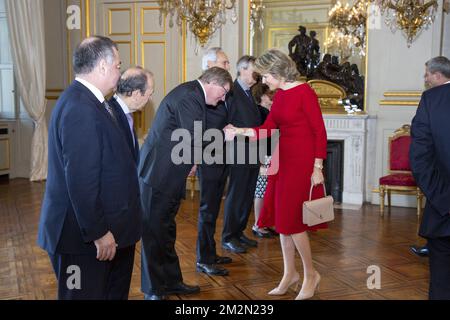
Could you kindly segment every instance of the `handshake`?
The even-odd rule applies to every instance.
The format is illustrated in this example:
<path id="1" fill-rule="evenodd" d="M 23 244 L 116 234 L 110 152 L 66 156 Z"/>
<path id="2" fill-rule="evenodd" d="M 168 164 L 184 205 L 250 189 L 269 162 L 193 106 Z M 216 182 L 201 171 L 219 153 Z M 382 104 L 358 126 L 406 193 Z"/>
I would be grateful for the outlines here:
<path id="1" fill-rule="evenodd" d="M 253 137 L 255 134 L 254 130 L 250 128 L 238 128 L 232 125 L 233 124 L 228 124 L 223 130 L 225 134 L 225 141 L 233 141 L 236 135 L 241 135 L 251 137 Z"/>

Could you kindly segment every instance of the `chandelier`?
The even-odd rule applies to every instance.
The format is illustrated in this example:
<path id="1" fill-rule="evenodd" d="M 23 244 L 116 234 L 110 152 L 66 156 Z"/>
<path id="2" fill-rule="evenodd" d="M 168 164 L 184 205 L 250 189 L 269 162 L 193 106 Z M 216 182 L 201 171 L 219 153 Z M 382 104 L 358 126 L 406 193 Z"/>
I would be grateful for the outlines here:
<path id="1" fill-rule="evenodd" d="M 366 32 L 367 10 L 370 3 L 369 1 L 359 0 L 351 7 L 348 3 L 344 5 L 338 1 L 328 13 L 331 30 L 330 34 L 324 44 L 330 53 L 340 56 L 341 61 L 345 61 L 349 58 L 354 55 L 364 56 L 366 47 L 365 39 L 366 37 Z"/>
<path id="2" fill-rule="evenodd" d="M 158 4 L 160 5 L 160 25 L 162 22 L 162 16 L 170 16 L 169 24 L 170 28 L 174 26 L 173 20 L 175 15 L 177 25 L 181 26 L 182 22 L 186 21 L 191 31 L 202 47 L 206 46 L 205 45 L 218 28 L 225 24 L 227 20 L 226 13 L 227 10 L 233 10 L 231 20 L 234 24 L 237 21 L 236 0 L 163 0 L 165 1 L 158 0 Z"/>
<path id="3" fill-rule="evenodd" d="M 263 9 L 265 9 L 265 7 L 263 4 L 263 0 L 250 0 L 250 30 L 251 30 L 253 34 L 258 27 L 259 31 L 263 31 L 264 27 L 263 20 Z"/>
<path id="4" fill-rule="evenodd" d="M 386 13 L 386 24 L 390 27 L 392 32 L 394 32 L 398 29 L 402 30 L 406 35 L 408 48 L 410 47 L 413 41 L 419 33 L 422 28 L 427 29 L 434 21 L 436 11 L 438 7 L 438 2 L 435 0 L 378 0 L 377 3 L 380 7 L 382 13 Z"/>

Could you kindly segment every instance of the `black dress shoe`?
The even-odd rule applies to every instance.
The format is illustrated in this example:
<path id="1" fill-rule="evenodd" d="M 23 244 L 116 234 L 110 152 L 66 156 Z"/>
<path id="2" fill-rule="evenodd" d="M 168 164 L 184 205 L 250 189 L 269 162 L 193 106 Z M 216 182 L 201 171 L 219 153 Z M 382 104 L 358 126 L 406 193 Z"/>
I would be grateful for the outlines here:
<path id="1" fill-rule="evenodd" d="M 224 276 L 228 275 L 229 274 L 228 270 L 222 267 L 218 266 L 214 264 L 205 264 L 197 263 L 197 271 L 199 272 L 203 272 L 209 275 Z"/>
<path id="2" fill-rule="evenodd" d="M 164 300 L 167 298 L 163 295 L 151 294 L 144 294 L 144 300 Z"/>
<path id="3" fill-rule="evenodd" d="M 271 232 L 267 231 L 268 232 L 263 232 L 258 228 L 252 228 L 252 232 L 256 237 L 263 238 L 273 238 L 273 236 Z"/>
<path id="4" fill-rule="evenodd" d="M 250 239 L 243 234 L 239 237 L 239 239 L 240 243 L 250 247 L 257 247 L 257 241 Z"/>
<path id="5" fill-rule="evenodd" d="M 222 245 L 223 248 L 232 252 L 237 253 L 243 253 L 247 252 L 246 248 L 241 245 L 240 242 L 235 239 L 232 239 L 232 240 L 228 242 L 224 242 Z"/>
<path id="6" fill-rule="evenodd" d="M 413 253 L 421 257 L 427 257 L 429 255 L 429 251 L 427 247 L 425 246 L 421 247 L 415 246 L 411 246 L 410 248 Z"/>
<path id="7" fill-rule="evenodd" d="M 198 286 L 191 286 L 186 284 L 182 282 L 179 283 L 174 285 L 166 288 L 166 294 L 169 295 L 175 294 L 186 295 L 198 293 L 200 292 L 200 287 Z"/>
<path id="8" fill-rule="evenodd" d="M 216 256 L 215 260 L 215 264 L 228 264 L 232 262 L 232 258 L 224 256 Z"/>

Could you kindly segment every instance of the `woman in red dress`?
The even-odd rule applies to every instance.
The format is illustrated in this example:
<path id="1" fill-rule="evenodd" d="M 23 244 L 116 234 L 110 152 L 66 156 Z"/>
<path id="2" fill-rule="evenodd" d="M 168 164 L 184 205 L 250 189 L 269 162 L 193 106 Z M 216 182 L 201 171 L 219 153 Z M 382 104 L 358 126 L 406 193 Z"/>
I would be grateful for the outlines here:
<path id="1" fill-rule="evenodd" d="M 256 60 L 255 65 L 263 78 L 263 83 L 267 84 L 271 90 L 281 89 L 275 94 L 271 111 L 263 125 L 256 128 L 237 128 L 230 126 L 226 128 L 230 136 L 238 134 L 250 136 L 254 139 L 259 139 L 267 136 L 272 129 L 278 129 L 280 133 L 278 148 L 278 171 L 274 176 L 270 176 L 266 192 L 263 211 L 258 223 L 259 227 L 274 226 L 279 234 L 283 254 L 284 268 L 284 273 L 278 287 L 269 292 L 269 295 L 284 295 L 289 287 L 300 282 L 300 277 L 295 268 L 295 250 L 297 249 L 301 257 L 304 270 L 304 277 L 301 289 L 296 299 L 307 299 L 312 297 L 320 281 L 320 275 L 313 266 L 310 243 L 307 232 L 328 227 L 325 223 L 311 227 L 303 224 L 302 213 L 302 204 L 309 199 L 309 194 L 311 183 L 315 185 L 323 183 L 322 163 L 326 156 L 327 137 L 323 119 L 317 97 L 315 93 L 308 84 L 298 81 L 299 75 L 295 64 L 286 54 L 276 49 L 271 49 Z M 323 188 L 314 188 L 313 198 L 323 197 Z M 276 164 L 276 155 L 272 160 L 272 165 Z"/>

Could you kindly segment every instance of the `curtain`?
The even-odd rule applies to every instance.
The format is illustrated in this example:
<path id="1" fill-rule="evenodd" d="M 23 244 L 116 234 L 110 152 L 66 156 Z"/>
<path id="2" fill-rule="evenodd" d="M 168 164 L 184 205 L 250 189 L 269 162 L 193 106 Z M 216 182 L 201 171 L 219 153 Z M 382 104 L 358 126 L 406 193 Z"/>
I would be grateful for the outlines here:
<path id="1" fill-rule="evenodd" d="M 34 130 L 31 147 L 31 156 L 30 181 L 36 181 L 45 180 L 47 176 L 47 167 L 48 163 L 47 146 L 48 139 L 45 112 L 47 102 L 45 98 L 46 82 L 45 39 L 43 5 L 43 0 L 6 0 L 6 9 L 16 81 L 20 92 L 20 96 L 25 106 L 27 112 L 34 122 Z"/>

